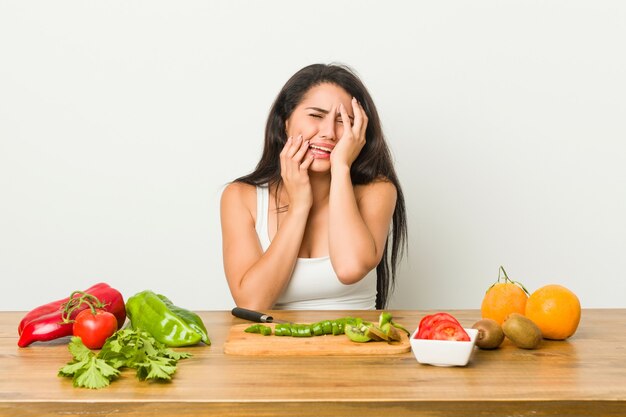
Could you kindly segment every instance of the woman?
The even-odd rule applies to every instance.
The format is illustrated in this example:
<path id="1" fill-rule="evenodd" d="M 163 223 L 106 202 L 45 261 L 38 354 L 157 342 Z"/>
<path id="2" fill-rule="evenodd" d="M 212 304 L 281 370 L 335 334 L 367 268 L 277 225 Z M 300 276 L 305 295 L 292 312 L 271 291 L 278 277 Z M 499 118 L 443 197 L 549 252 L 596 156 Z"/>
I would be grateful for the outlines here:
<path id="1" fill-rule="evenodd" d="M 344 66 L 316 64 L 302 69 L 292 76 L 279 93 L 270 111 L 266 126 L 264 150 L 255 171 L 228 184 L 222 195 L 221 209 L 224 267 L 231 293 L 237 306 L 258 310 L 271 309 L 384 309 L 394 281 L 397 261 L 406 239 L 406 216 L 403 196 L 382 131 L 378 115 L 371 97 L 358 77 Z"/>

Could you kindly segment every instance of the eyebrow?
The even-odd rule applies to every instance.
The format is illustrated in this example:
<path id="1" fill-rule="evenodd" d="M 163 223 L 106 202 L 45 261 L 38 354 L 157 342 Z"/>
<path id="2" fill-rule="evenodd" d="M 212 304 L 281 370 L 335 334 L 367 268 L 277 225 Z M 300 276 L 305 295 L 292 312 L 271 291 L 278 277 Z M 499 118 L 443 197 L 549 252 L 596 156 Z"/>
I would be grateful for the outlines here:
<path id="1" fill-rule="evenodd" d="M 308 107 L 304 109 L 311 110 L 312 110 L 323 113 L 324 114 L 329 114 L 329 110 L 321 109 L 323 108 L 313 107 Z M 348 115 L 350 120 L 354 121 L 354 117 L 349 115 Z"/>

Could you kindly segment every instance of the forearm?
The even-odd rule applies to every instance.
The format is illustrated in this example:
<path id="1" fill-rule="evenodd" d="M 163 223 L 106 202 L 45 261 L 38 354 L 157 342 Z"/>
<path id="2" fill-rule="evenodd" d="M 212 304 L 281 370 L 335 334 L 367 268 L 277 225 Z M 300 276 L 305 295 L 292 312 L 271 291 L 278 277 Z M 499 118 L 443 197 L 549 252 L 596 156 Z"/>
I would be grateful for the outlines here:
<path id="1" fill-rule="evenodd" d="M 350 177 L 349 167 L 342 167 L 333 170 L 329 199 L 329 253 L 333 267 L 341 282 L 348 284 L 355 283 L 365 276 L 378 263 L 376 242 L 371 232 L 362 217 L 357 203 Z"/>
<path id="2" fill-rule="evenodd" d="M 267 250 L 242 276 L 235 288 L 231 288 L 236 304 L 240 306 L 255 309 L 269 309 L 275 304 L 289 282 L 296 263 L 304 232 L 308 215 L 308 210 L 290 210 L 285 217 L 280 227 Z"/>

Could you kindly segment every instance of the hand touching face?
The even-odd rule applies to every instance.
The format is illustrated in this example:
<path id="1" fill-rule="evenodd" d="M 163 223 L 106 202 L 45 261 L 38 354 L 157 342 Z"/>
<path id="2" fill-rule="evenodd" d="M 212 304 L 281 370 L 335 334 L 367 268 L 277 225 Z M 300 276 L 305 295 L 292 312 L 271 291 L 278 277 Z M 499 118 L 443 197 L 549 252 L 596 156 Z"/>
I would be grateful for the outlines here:
<path id="1" fill-rule="evenodd" d="M 309 148 L 303 161 L 311 156 L 315 159 L 310 167 L 310 171 L 328 171 L 332 165 L 351 165 L 365 144 L 365 133 L 367 125 L 367 117 L 362 107 L 342 88 L 334 84 L 324 83 L 310 89 L 305 95 L 302 101 L 294 110 L 286 125 L 287 135 L 295 138 L 302 134 L 304 141 L 309 140 Z"/>
<path id="2" fill-rule="evenodd" d="M 364 146 L 366 141 L 366 131 L 368 119 L 363 108 L 353 96 L 351 103 L 351 109 L 354 115 L 354 123 L 352 124 L 345 106 L 341 102 L 339 109 L 343 123 L 343 130 L 342 135 L 330 156 L 331 160 L 331 166 L 343 165 L 349 168 L 357 157 Z"/>

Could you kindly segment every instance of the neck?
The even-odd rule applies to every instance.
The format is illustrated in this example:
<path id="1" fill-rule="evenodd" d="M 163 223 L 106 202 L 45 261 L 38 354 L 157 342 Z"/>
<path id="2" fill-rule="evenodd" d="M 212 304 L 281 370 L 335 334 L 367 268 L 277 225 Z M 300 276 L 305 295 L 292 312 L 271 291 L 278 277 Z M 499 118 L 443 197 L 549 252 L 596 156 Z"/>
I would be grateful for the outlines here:
<path id="1" fill-rule="evenodd" d="M 323 205 L 327 203 L 329 198 L 330 188 L 330 181 L 331 177 L 329 172 L 325 173 L 313 173 L 309 172 L 309 180 L 311 185 L 313 197 L 313 207 Z"/>

